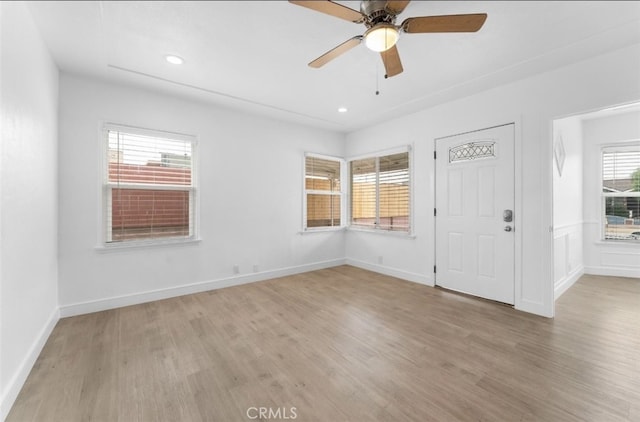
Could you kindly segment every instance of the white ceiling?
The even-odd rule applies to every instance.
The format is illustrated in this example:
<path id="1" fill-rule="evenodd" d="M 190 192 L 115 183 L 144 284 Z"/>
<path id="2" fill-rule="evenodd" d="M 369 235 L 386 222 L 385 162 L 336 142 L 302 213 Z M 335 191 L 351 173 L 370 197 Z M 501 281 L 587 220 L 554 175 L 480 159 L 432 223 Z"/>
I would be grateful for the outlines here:
<path id="1" fill-rule="evenodd" d="M 489 18 L 478 33 L 451 34 L 403 34 L 398 44 L 405 72 L 386 81 L 380 56 L 361 45 L 319 69 L 308 68 L 307 63 L 347 39 L 364 32 L 364 27 L 282 1 L 140 2 L 111 2 L 49 1 L 28 3 L 35 21 L 56 62 L 62 71 L 93 76 L 328 129 L 347 132 L 476 92 L 640 42 L 640 1 L 539 1 L 535 2 L 423 1 L 414 0 L 398 18 L 398 23 L 408 17 L 417 16 L 486 12 Z M 165 54 L 177 54 L 187 61 L 180 67 L 164 61 Z M 339 1 L 352 8 L 359 9 L 359 1 Z M 336 111 L 342 105 L 350 111 L 341 114 Z"/>

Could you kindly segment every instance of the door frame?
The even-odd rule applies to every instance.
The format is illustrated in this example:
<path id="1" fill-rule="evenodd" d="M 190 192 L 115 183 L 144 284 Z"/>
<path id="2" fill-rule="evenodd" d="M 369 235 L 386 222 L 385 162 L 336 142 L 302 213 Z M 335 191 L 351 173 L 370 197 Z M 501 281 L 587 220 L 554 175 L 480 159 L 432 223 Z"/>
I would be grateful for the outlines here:
<path id="1" fill-rule="evenodd" d="M 526 305 L 522 299 L 522 262 L 523 258 L 522 251 L 522 212 L 523 208 L 522 167 L 522 131 L 521 116 L 517 116 L 511 119 L 505 119 L 493 124 L 474 124 L 475 128 L 465 128 L 457 132 L 452 131 L 445 135 L 439 136 L 434 138 L 432 144 L 432 155 L 436 150 L 436 141 L 443 139 L 472 133 L 503 126 L 509 125 L 513 125 L 514 131 L 514 212 L 516 216 L 517 224 L 514 236 L 514 308 L 529 312 Z M 434 159 L 431 173 L 432 177 L 431 184 L 431 197 L 435 209 L 436 195 L 436 168 Z M 436 230 L 437 218 L 433 216 L 432 234 L 433 233 L 431 245 L 432 245 L 432 258 L 435 267 L 436 251 Z M 436 279 L 434 274 L 432 280 L 432 285 L 436 286 Z"/>

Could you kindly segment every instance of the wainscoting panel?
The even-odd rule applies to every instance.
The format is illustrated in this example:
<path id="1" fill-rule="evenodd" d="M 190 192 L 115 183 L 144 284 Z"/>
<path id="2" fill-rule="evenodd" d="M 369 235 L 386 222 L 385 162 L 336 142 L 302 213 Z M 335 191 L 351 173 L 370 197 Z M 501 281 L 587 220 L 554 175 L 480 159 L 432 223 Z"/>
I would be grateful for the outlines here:
<path id="1" fill-rule="evenodd" d="M 601 239 L 601 229 L 600 222 L 596 221 L 588 221 L 584 223 L 585 247 L 585 273 L 595 275 L 640 278 L 640 243 L 625 241 L 605 241 Z"/>
<path id="2" fill-rule="evenodd" d="M 554 294 L 556 300 L 578 280 L 584 273 L 583 246 L 583 222 L 554 227 Z"/>

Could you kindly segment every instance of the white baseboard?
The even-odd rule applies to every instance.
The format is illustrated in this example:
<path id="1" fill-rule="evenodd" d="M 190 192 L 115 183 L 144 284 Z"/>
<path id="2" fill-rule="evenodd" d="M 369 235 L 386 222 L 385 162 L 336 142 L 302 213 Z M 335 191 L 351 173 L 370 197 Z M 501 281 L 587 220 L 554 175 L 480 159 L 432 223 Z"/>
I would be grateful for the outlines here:
<path id="1" fill-rule="evenodd" d="M 44 346 L 52 332 L 60 317 L 59 309 L 55 308 L 43 327 L 40 331 L 25 357 L 11 377 L 6 389 L 3 394 L 0 400 L 0 421 L 4 421 L 8 414 L 24 384 Z"/>
<path id="2" fill-rule="evenodd" d="M 626 268 L 614 267 L 592 266 L 588 266 L 583 269 L 585 274 L 605 276 L 619 277 L 640 278 L 640 268 Z"/>
<path id="3" fill-rule="evenodd" d="M 575 270 L 556 283 L 554 287 L 554 300 L 556 300 L 574 284 L 585 272 L 585 269 L 582 265 Z"/>
<path id="4" fill-rule="evenodd" d="M 387 267 L 386 266 L 373 264 L 350 258 L 346 258 L 346 264 L 378 273 L 425 285 L 433 287 L 434 283 L 433 279 L 427 276 L 398 269 Z"/>
<path id="5" fill-rule="evenodd" d="M 190 294 L 250 283 L 322 269 L 346 264 L 345 258 L 321 262 L 260 272 L 251 274 L 234 276 L 221 279 L 201 282 L 155 290 L 136 293 L 114 297 L 60 306 L 60 317 L 66 317 L 80 315 L 149 302 Z"/>

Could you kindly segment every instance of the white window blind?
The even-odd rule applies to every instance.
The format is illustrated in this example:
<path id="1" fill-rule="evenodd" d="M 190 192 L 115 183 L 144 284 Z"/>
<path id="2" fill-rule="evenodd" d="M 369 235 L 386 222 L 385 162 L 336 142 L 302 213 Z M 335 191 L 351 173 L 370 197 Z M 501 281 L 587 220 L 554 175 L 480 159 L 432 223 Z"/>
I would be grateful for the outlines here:
<path id="1" fill-rule="evenodd" d="M 189 239 L 194 237 L 195 206 L 195 179 L 193 173 L 194 151 L 195 139 L 191 137 L 131 128 L 111 127 L 106 128 L 107 158 L 105 177 L 105 243 L 111 243 L 176 239 Z"/>
<path id="2" fill-rule="evenodd" d="M 342 174 L 343 160 L 307 154 L 305 158 L 305 191 L 304 195 L 305 205 L 304 230 L 326 227 L 339 227 L 343 224 L 342 209 Z"/>
<path id="3" fill-rule="evenodd" d="M 409 151 L 393 154 L 350 161 L 351 181 L 351 225 L 360 227 L 384 230 L 410 232 L 410 182 Z"/>
<path id="4" fill-rule="evenodd" d="M 638 146 L 612 147 L 603 149 L 602 158 L 602 187 L 604 218 L 604 238 L 610 240 L 623 240 L 640 241 L 640 145 Z"/>
<path id="5" fill-rule="evenodd" d="M 377 157 L 355 160 L 350 163 L 351 185 L 351 225 L 371 228 L 375 228 L 377 223 L 378 206 L 377 201 L 378 174 L 377 167 Z"/>

